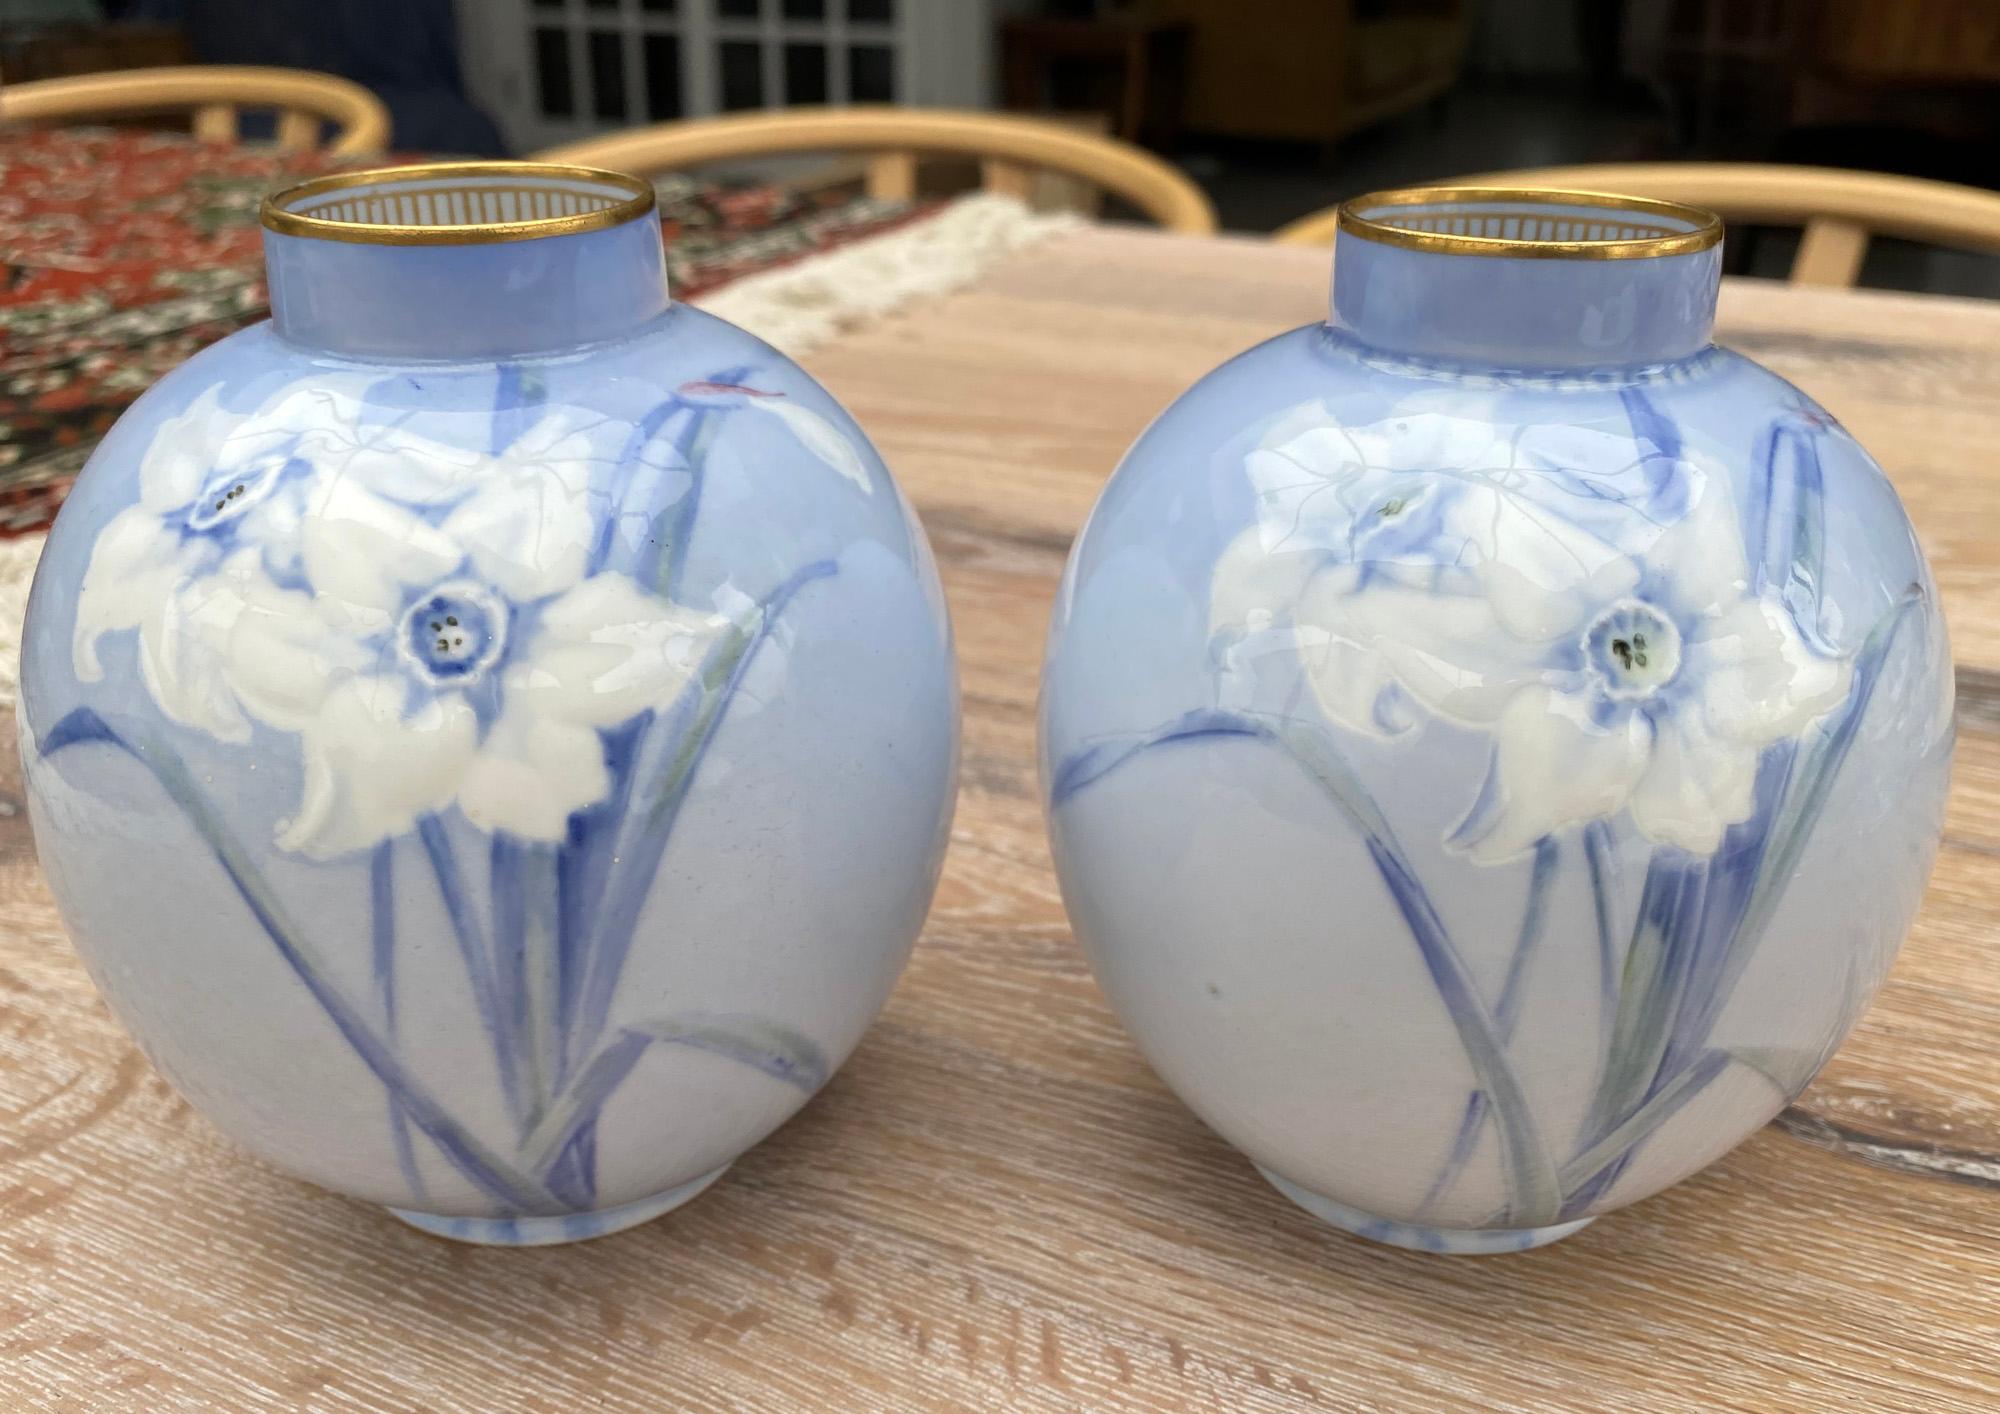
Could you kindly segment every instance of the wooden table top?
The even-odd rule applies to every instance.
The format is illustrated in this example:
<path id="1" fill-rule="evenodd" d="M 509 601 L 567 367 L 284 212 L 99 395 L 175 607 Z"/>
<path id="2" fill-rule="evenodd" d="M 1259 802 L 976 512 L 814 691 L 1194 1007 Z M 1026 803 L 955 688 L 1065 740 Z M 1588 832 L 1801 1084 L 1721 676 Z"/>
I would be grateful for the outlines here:
<path id="1" fill-rule="evenodd" d="M 496 1252 L 430 1240 L 376 1211 L 275 1175 L 230 1149 L 152 1072 L 99 1002 L 65 940 L 34 861 L 10 750 L 0 808 L 0 1407 L 454 1409 L 977 1407 L 1063 1408 L 1536 1407 L 1990 1410 L 2000 1406 L 2000 605 L 2000 305 L 1734 284 L 1724 291 L 1723 337 L 1821 398 L 1891 470 L 1937 568 L 1959 658 L 1963 733 L 1945 844 L 1921 918 L 1880 1000 L 1802 1101 L 1711 1170 L 1545 1251 L 1485 1259 L 1424 1257 L 1344 1237 L 1291 1207 L 1162 1087 L 1104 1005 L 1062 915 L 1033 782 L 1033 707 L 1043 631 L 1067 544 L 1111 466 L 1152 414 L 1220 359 L 1323 308 L 1323 252 L 1090 230 L 1013 259 L 969 290 L 843 338 L 807 361 L 871 431 L 925 517 L 943 568 L 961 642 L 966 712 L 964 787 L 943 887 L 908 972 L 855 1058 L 804 1112 L 689 1208 L 620 1236 L 565 1249 Z"/>

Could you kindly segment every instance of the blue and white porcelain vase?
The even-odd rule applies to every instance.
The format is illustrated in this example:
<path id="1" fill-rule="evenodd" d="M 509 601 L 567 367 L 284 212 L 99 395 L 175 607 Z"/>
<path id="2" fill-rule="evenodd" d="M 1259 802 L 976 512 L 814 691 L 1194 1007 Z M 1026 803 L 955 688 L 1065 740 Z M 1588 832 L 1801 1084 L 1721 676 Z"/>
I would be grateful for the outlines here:
<path id="1" fill-rule="evenodd" d="M 805 1102 L 854 1047 L 897 977 L 932 897 L 954 800 L 958 718 L 953 647 L 933 563 L 919 526 L 866 439 L 831 397 L 787 358 L 736 328 L 670 300 L 650 187 L 586 168 L 474 164 L 336 175 L 272 197 L 264 212 L 273 318 L 197 354 L 137 402 L 92 457 L 52 532 L 30 600 L 19 722 L 36 842 L 64 919 L 103 993 L 161 1071 L 219 1128 L 275 1165 L 452 1238 L 523 1245 L 591 1237 L 655 1216 L 694 1196 Z"/>
<path id="2" fill-rule="evenodd" d="M 1041 723 L 1046 804 L 1068 913 L 1113 1004 L 1165 1081 L 1289 1197 L 1329 1222 L 1387 1242 L 1447 1253 L 1515 1250 L 1551 1241 L 1707 1166 L 1778 1112 L 1815 1075 L 1876 991 L 1915 912 L 1937 844 L 1953 740 L 1951 664 L 1931 575 L 1883 471 L 1820 407 L 1777 376 L 1711 343 L 1721 223 L 1690 207 L 1585 195 L 1436 190 L 1364 197 L 1343 210 L 1329 322 L 1281 334 L 1197 383 L 1144 434 L 1108 486 L 1073 551 L 1048 646 Z"/>

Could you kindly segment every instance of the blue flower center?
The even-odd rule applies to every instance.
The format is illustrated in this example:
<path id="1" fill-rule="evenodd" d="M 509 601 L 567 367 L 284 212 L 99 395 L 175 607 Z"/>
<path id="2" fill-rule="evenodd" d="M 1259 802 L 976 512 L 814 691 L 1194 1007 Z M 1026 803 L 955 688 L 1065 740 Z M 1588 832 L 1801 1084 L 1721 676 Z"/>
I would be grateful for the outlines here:
<path id="1" fill-rule="evenodd" d="M 255 506 L 269 497 L 283 479 L 290 460 L 282 456 L 268 456 L 244 466 L 211 470 L 200 491 L 188 507 L 186 525 L 191 530 L 204 533 L 213 532 L 239 519 Z"/>
<path id="2" fill-rule="evenodd" d="M 405 612 L 398 638 L 399 655 L 420 680 L 436 688 L 464 688 L 478 681 L 504 654 L 509 614 L 504 600 L 487 586 L 471 581 L 456 581 L 428 590 Z"/>
<path id="3" fill-rule="evenodd" d="M 1643 601 L 1626 599 L 1611 606 L 1586 629 L 1583 644 L 1585 659 L 1608 696 L 1617 701 L 1639 701 L 1653 697 L 1673 682 L 1680 668 L 1682 639 L 1677 626 L 1658 609 Z"/>

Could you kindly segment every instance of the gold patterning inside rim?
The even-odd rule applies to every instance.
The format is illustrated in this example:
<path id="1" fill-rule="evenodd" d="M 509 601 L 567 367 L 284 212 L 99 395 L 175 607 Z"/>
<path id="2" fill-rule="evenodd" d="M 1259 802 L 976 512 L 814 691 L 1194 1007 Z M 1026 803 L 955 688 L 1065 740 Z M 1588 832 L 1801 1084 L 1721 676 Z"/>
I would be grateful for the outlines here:
<path id="1" fill-rule="evenodd" d="M 1677 202 L 1588 191 L 1519 188 L 1429 187 L 1376 192 L 1344 201 L 1337 210 L 1340 232 L 1378 243 L 1438 253 L 1548 259 L 1597 260 L 1662 257 L 1706 250 L 1722 241 L 1722 220 L 1714 212 Z"/>
<path id="2" fill-rule="evenodd" d="M 355 243 L 391 245 L 460 245 L 520 241 L 606 229 L 648 216 L 656 209 L 653 187 L 641 178 L 601 169 L 546 163 L 492 161 L 427 164 L 342 172 L 316 178 L 265 196 L 259 213 L 263 227 L 283 235 Z"/>

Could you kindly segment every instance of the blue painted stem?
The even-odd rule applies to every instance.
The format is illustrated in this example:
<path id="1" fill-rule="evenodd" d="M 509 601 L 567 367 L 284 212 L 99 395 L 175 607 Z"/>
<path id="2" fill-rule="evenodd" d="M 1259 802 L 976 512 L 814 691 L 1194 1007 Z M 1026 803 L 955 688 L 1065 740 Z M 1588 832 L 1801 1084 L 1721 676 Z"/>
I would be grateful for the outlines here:
<path id="1" fill-rule="evenodd" d="M 632 809 L 613 820 L 629 828 L 617 830 L 612 853 L 616 856 L 587 949 L 570 1048 L 572 1058 L 590 1055 L 603 1033 L 617 984 L 632 944 L 640 910 L 653 885 L 675 820 L 746 672 L 792 599 L 811 582 L 835 575 L 836 565 L 822 560 L 795 571 L 761 605 L 754 628 L 739 631 L 715 651 L 703 671 L 699 705 L 659 776 L 633 791 Z"/>
<path id="2" fill-rule="evenodd" d="M 629 507 L 648 504 L 658 493 L 658 477 L 640 475 L 631 468 L 651 442 L 663 434 L 666 423 L 674 414 L 693 411 L 676 395 L 667 398 L 648 411 L 634 427 L 619 455 L 623 489 L 611 514 L 605 516 L 599 527 L 589 560 L 590 573 L 594 574 L 606 568 L 616 547 L 618 532 L 630 514 Z"/>
<path id="3" fill-rule="evenodd" d="M 1617 1002 L 1617 981 L 1620 962 L 1616 952 L 1612 885 L 1616 855 L 1609 827 L 1600 819 L 1584 826 L 1583 842 L 1592 896 L 1599 971 L 1599 1052 L 1608 1046 Z"/>
<path id="4" fill-rule="evenodd" d="M 563 1150 L 549 1170 L 549 1182 L 575 1209 L 582 1210 L 594 1207 L 598 1117 L 593 1115 L 577 1130 L 574 1138 Z"/>
<path id="5" fill-rule="evenodd" d="M 1077 793 L 1143 753 L 1160 747 L 1233 737 L 1257 738 L 1279 745 L 1300 768 L 1309 772 L 1363 837 L 1372 861 L 1399 911 L 1459 1039 L 1478 1084 L 1489 1095 L 1500 1129 L 1509 1198 L 1508 1223 L 1530 1227 L 1552 1223 L 1561 1204 L 1555 1169 L 1497 1028 L 1427 892 L 1397 845 L 1384 817 L 1335 751 L 1314 729 L 1294 719 L 1202 708 L 1149 733 L 1093 744 L 1060 764 L 1050 785 L 1051 808 L 1060 807 Z"/>
<path id="6" fill-rule="evenodd" d="M 469 985 L 495 1058 L 504 1096 L 518 1123 L 526 1118 L 518 1055 L 515 1050 L 516 1029 L 509 1025 L 511 1002 L 504 995 L 478 925 L 443 823 L 435 814 L 420 819 L 416 830 L 433 870 L 447 917 L 467 973 Z"/>
<path id="7" fill-rule="evenodd" d="M 648 711 L 622 727 L 605 734 L 606 759 L 612 766 L 612 790 L 604 801 L 570 818 L 567 840 L 557 856 L 557 1012 L 560 1043 L 556 1055 L 556 1085 L 565 1086 L 576 1061 L 576 1030 L 597 912 L 606 894 L 619 824 L 627 817 L 634 781 L 633 759 L 640 745 L 647 740 L 655 715 Z"/>
<path id="8" fill-rule="evenodd" d="M 491 449 L 496 456 L 503 453 L 538 420 L 545 406 L 546 382 L 540 370 L 515 363 L 504 363 L 499 366 L 496 379 Z"/>
<path id="9" fill-rule="evenodd" d="M 281 956 L 360 1060 L 379 1078 L 411 1121 L 461 1174 L 508 1212 L 544 1212 L 555 1196 L 490 1152 L 437 1101 L 407 1069 L 357 1005 L 348 998 L 281 907 L 202 791 L 164 742 L 156 740 L 128 741 L 89 709 L 79 707 L 44 734 L 38 748 L 46 758 L 74 746 L 97 742 L 123 752 L 147 769 L 201 835 L 245 905 Z"/>
<path id="10" fill-rule="evenodd" d="M 1561 1168 L 1561 1183 L 1570 1196 L 1563 1209 L 1565 1220 L 1581 1216 L 1615 1183 L 1643 1142 L 1726 1070 L 1731 1057 L 1724 1052 L 1706 1051 L 1676 1075 L 1674 1079 L 1591 1144 L 1584 1147 Z"/>
<path id="11" fill-rule="evenodd" d="M 1874 626 L 1857 657 L 1850 693 L 1806 746 L 1783 742 L 1760 757 L 1752 818 L 1728 830 L 1709 862 L 1698 908 L 1676 911 L 1662 943 L 1663 967 L 1650 978 L 1626 977 L 1620 1000 L 1621 1024 L 1643 1012 L 1639 1026 L 1621 1025 L 1607 1049 L 1606 1073 L 1585 1128 L 1584 1151 L 1598 1155 L 1618 1135 L 1623 1148 L 1580 1173 L 1577 1159 L 1565 1166 L 1566 1216 L 1584 1212 L 1616 1183 L 1647 1136 L 1671 1113 L 1725 1068 L 1707 1042 L 1795 868 L 1804 840 L 1848 748 L 1903 613 L 1920 593 L 1914 586 Z M 1818 623 L 1824 538 L 1823 478 L 1816 431 L 1793 424 L 1788 415 L 1771 421 L 1759 441 L 1748 519 L 1756 587 L 1781 597 L 1802 634 L 1818 651 L 1830 652 Z M 1641 433 L 1642 408 L 1632 419 Z"/>
<path id="12" fill-rule="evenodd" d="M 1799 855 L 1851 748 L 1877 688 L 1898 633 L 1923 595 L 1920 586 L 1910 585 L 1878 618 L 1856 656 L 1848 698 L 1801 745 L 1768 751 L 1758 785 L 1761 817 L 1768 807 L 1768 823 L 1757 839 L 1758 865 L 1738 905 L 1714 920 L 1712 941 L 1706 946 L 1709 968 L 1695 997 L 1698 1003 L 1681 1023 L 1677 1055 L 1684 1061 L 1705 1046 L 1722 1009 L 1755 952 L 1774 909 L 1795 872 Z"/>
<path id="13" fill-rule="evenodd" d="M 1791 781 L 1796 745 L 1785 741 L 1766 750 L 1760 759 L 1754 789 L 1754 808 L 1750 819 L 1729 828 L 1709 865 L 1710 884 L 1693 924 L 1688 981 L 1668 1025 L 1667 1043 L 1646 1096 L 1654 1095 L 1705 1048 L 1710 1022 L 1729 998 L 1722 984 L 1730 955 L 1739 944 L 1741 926 L 1768 853 L 1784 797 Z"/>
<path id="14" fill-rule="evenodd" d="M 691 1014 L 623 1028 L 580 1070 L 575 1082 L 524 1146 L 531 1167 L 589 1187 L 587 1153 L 579 1153 L 579 1144 L 587 1145 L 603 1108 L 648 1049 L 656 1045 L 685 1048 L 728 1058 L 811 1094 L 827 1080 L 830 1066 L 817 1043 L 797 1032 L 747 1016 Z M 572 1164 L 580 1171 L 573 1175 L 564 1173 Z"/>
<path id="15" fill-rule="evenodd" d="M 687 557 L 687 551 L 701 499 L 705 478 L 698 466 L 699 459 L 695 456 L 695 442 L 707 424 L 711 413 L 706 410 L 692 420 L 684 431 L 680 452 L 689 465 L 697 468 L 686 493 L 675 507 L 673 519 L 665 536 L 664 559 L 658 581 L 658 588 L 668 599 L 677 600 Z M 740 384 L 752 371 L 749 365 L 739 365 L 717 372 L 709 381 L 719 384 Z"/>
<path id="16" fill-rule="evenodd" d="M 1524 993 L 1528 965 L 1542 937 L 1547 897 L 1559 863 L 1559 847 L 1553 838 L 1544 838 L 1536 844 L 1529 886 L 1517 939 L 1495 1011 L 1496 1026 L 1502 1045 L 1511 1043 Z M 1449 1191 L 1471 1158 L 1490 1109 L 1484 1090 L 1475 1090 L 1469 1095 L 1449 1154 L 1420 1205 L 1420 1212 L 1429 1210 Z"/>
<path id="17" fill-rule="evenodd" d="M 1649 864 L 1619 984 L 1617 1012 L 1603 1070 L 1583 1123 L 1581 1145 L 1586 1149 L 1620 1126 L 1644 1101 L 1667 1045 L 1671 1018 L 1677 1011 L 1689 971 L 1693 928 L 1707 884 L 1706 862 L 1675 847 L 1657 847 Z M 1620 1175 L 1616 1166 L 1597 1172 L 1583 1192 L 1565 1192 L 1565 1212 L 1574 1215 L 1594 1204 Z"/>
<path id="18" fill-rule="evenodd" d="M 397 1035 L 397 1000 L 395 982 L 395 899 L 393 875 L 394 842 L 384 841 L 375 847 L 370 864 L 371 968 L 384 1018 L 387 1043 L 394 1045 Z M 399 1169 L 411 1193 L 421 1202 L 424 1197 L 424 1187 L 416 1162 L 407 1117 L 393 1089 L 388 1097 L 388 1113 Z"/>
<path id="19" fill-rule="evenodd" d="M 553 851 L 540 844 L 524 844 L 503 832 L 494 834 L 490 849 L 490 882 L 496 985 L 502 1021 L 512 1035 L 511 1047 L 520 1064 L 525 1095 L 521 1124 L 523 1132 L 533 1127 L 549 1104 L 556 1084 L 556 1056 L 561 1043 L 557 996 L 559 989 L 559 938 L 554 916 L 558 903 Z"/>

